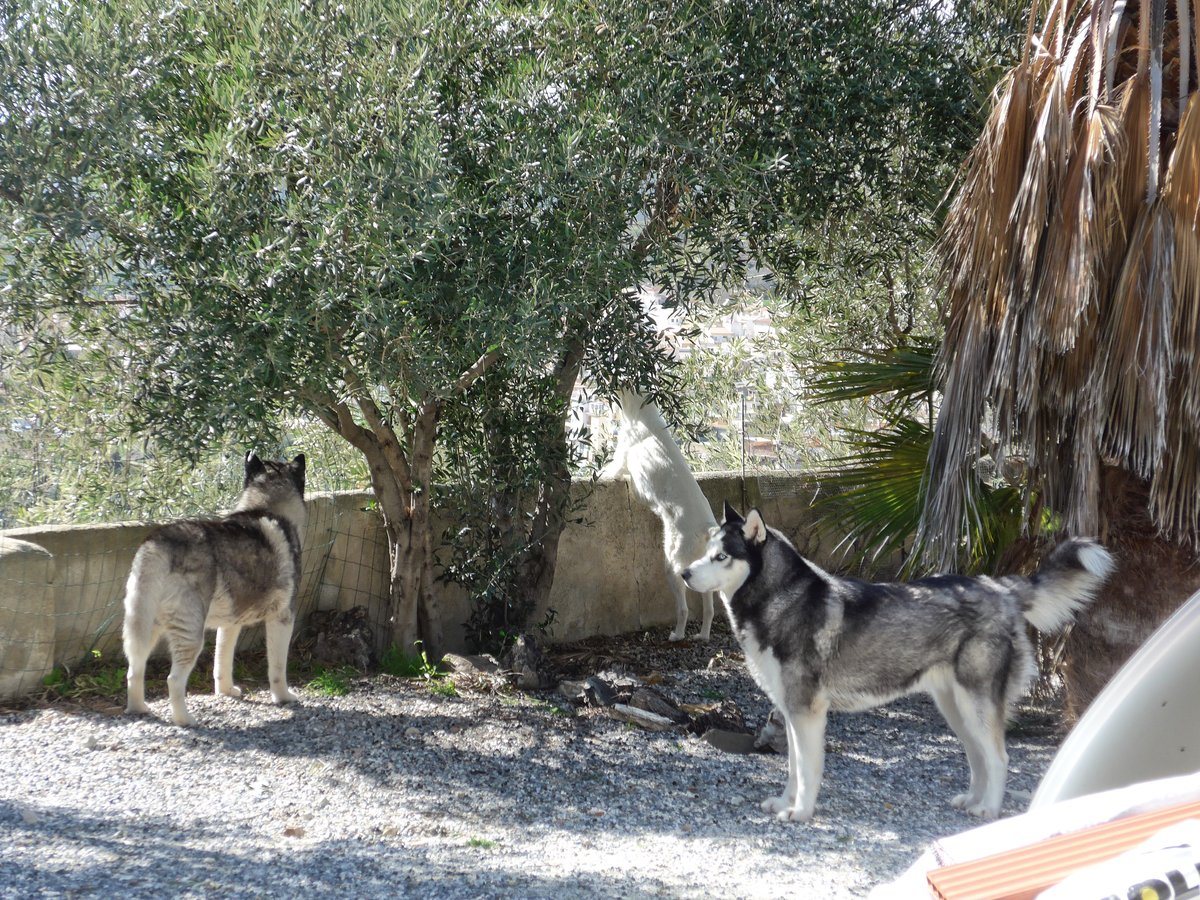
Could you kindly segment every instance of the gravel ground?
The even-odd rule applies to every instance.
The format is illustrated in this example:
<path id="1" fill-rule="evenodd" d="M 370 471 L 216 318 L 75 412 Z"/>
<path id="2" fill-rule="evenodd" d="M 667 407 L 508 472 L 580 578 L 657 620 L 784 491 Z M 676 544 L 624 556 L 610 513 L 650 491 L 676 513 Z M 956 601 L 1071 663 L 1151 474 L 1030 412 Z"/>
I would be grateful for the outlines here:
<path id="1" fill-rule="evenodd" d="M 577 711 L 560 696 L 460 689 L 457 696 L 439 696 L 422 681 L 378 676 L 353 681 L 351 693 L 336 698 L 301 688 L 301 704 L 275 708 L 261 686 L 239 701 L 193 692 L 189 702 L 201 725 L 191 730 L 167 725 L 163 689 L 147 691 L 157 719 L 123 717 L 118 709 L 55 705 L 0 714 L 0 896 L 251 896 L 606 897 L 765 897 L 856 896 L 905 869 L 931 840 L 978 824 L 947 801 L 966 784 L 967 768 L 960 747 L 926 698 L 907 699 L 871 713 L 830 717 L 826 771 L 816 817 L 810 824 L 781 823 L 759 810 L 758 801 L 782 789 L 786 760 L 777 754 L 728 755 L 686 732 L 649 733 L 592 710 Z M 746 674 L 729 632 L 715 630 L 712 644 L 668 645 L 658 632 L 576 646 L 572 664 L 664 673 L 659 689 L 680 703 L 731 701 L 757 726 L 770 710 Z M 1010 778 L 1004 814 L 1021 812 L 1060 740 L 1053 712 L 1025 705 L 1009 733 Z"/>

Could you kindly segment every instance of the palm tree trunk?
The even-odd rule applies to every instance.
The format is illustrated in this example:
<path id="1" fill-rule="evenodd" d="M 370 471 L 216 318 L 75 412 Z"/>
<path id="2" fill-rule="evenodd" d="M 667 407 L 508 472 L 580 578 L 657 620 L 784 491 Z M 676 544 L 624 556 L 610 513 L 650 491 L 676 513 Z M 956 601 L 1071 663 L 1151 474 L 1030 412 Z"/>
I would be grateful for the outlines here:
<path id="1" fill-rule="evenodd" d="M 1066 641 L 1065 654 L 1066 714 L 1070 720 L 1078 719 L 1113 675 L 1157 627 L 1200 586 L 1200 571 L 1194 551 L 1163 538 L 1148 514 L 1149 484 L 1120 468 L 1109 466 L 1102 472 L 1100 504 L 1106 533 L 1099 536 L 1117 558 L 1118 568 L 1088 613 L 1081 617 Z"/>

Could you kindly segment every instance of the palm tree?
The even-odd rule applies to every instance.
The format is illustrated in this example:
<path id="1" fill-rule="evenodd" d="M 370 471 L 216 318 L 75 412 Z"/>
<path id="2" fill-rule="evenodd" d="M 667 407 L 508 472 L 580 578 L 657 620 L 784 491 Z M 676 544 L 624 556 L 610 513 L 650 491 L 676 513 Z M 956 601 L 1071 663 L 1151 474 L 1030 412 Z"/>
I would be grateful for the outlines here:
<path id="1" fill-rule="evenodd" d="M 953 565 L 969 545 L 983 433 L 1000 453 L 1023 459 L 1027 474 L 1026 506 L 1054 509 L 1069 532 L 1096 534 L 1117 551 L 1121 570 L 1067 643 L 1068 711 L 1079 713 L 1122 661 L 1200 582 L 1196 552 L 1200 542 L 1200 114 L 1194 65 L 1200 25 L 1193 0 L 1035 0 L 1022 58 L 1001 83 L 982 135 L 966 161 L 944 225 L 940 253 L 946 298 L 946 333 L 937 371 L 943 397 L 930 450 L 922 538 L 930 563 Z"/>

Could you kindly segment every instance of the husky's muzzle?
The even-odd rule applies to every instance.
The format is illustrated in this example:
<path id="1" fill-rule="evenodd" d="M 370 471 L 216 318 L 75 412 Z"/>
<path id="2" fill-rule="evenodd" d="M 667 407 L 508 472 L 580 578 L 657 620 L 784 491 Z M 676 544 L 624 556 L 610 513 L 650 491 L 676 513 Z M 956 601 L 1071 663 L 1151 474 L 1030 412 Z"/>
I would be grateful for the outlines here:
<path id="1" fill-rule="evenodd" d="M 692 569 L 689 567 L 682 570 L 679 575 L 685 583 L 689 589 L 696 590 L 691 583 Z"/>

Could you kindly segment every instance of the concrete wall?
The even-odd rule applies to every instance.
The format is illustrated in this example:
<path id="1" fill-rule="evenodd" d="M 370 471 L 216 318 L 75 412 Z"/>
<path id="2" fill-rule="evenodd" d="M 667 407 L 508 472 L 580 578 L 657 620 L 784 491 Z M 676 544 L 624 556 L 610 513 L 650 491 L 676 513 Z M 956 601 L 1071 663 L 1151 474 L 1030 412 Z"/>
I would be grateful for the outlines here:
<path id="1" fill-rule="evenodd" d="M 95 648 L 106 658 L 119 658 L 124 583 L 135 549 L 152 526 L 144 524 L 26 528 L 0 533 L 0 698 L 20 696 L 38 689 L 44 676 L 57 664 L 74 665 Z M 558 642 L 638 630 L 674 622 L 673 602 L 663 574 L 660 523 L 632 495 L 626 481 L 576 485 L 584 523 L 568 525 L 562 537 L 555 582 L 547 606 L 557 610 L 552 635 Z M 346 609 L 367 605 L 377 629 L 385 629 L 388 557 L 385 535 L 368 493 L 336 493 L 310 496 L 308 525 L 305 536 L 299 624 L 315 609 Z M 810 508 L 816 487 L 809 479 L 790 474 L 749 478 L 744 488 L 739 475 L 699 475 L 701 487 L 717 512 L 726 498 L 739 508 L 759 505 L 768 523 L 789 534 L 800 550 L 823 566 L 836 568 L 833 539 L 814 528 Z M 439 585 L 437 598 L 449 649 L 462 649 L 463 625 L 469 614 L 468 598 L 453 586 Z M 546 610 L 540 608 L 532 619 L 539 622 Z"/>

